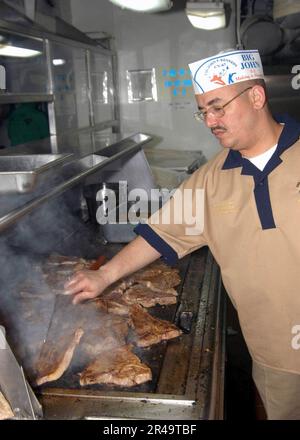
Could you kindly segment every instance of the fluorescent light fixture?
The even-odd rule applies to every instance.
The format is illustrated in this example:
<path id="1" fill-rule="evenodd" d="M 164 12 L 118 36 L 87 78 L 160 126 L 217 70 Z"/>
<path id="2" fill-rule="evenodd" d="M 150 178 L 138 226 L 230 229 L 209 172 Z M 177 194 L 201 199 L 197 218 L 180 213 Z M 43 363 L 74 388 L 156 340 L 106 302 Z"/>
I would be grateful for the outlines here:
<path id="1" fill-rule="evenodd" d="M 140 12 L 157 12 L 167 10 L 171 8 L 173 3 L 169 0 L 113 0 L 109 0 L 113 3 L 118 6 L 122 8 L 129 9 Z"/>
<path id="2" fill-rule="evenodd" d="M 25 58 L 36 56 L 41 54 L 41 52 L 36 50 L 29 49 L 8 45 L 1 45 L 0 43 L 0 56 L 16 57 Z"/>
<path id="3" fill-rule="evenodd" d="M 52 62 L 54 66 L 60 66 L 65 64 L 66 62 L 66 60 L 62 59 L 53 59 Z"/>
<path id="4" fill-rule="evenodd" d="M 0 90 L 5 90 L 6 88 L 6 71 L 4 66 L 0 65 Z"/>
<path id="5" fill-rule="evenodd" d="M 224 28 L 226 24 L 225 12 L 224 3 L 219 1 L 213 1 L 211 2 L 187 2 L 186 7 L 186 13 L 189 20 L 194 27 L 206 30 L 214 30 Z"/>

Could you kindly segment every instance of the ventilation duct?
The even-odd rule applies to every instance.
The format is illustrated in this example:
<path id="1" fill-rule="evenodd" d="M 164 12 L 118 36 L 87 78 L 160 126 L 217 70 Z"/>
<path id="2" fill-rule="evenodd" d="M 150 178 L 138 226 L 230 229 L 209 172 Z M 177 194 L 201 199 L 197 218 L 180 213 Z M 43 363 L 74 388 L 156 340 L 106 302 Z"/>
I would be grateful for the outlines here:
<path id="1" fill-rule="evenodd" d="M 299 15 L 296 16 L 295 14 L 300 14 L 300 2 L 298 1 L 282 0 L 274 0 L 273 7 L 273 15 L 274 19 L 282 19 L 286 17 L 289 17 L 289 19 L 292 23 L 294 20 L 294 25 L 298 27 L 299 27 Z"/>
<path id="2" fill-rule="evenodd" d="M 275 23 L 271 17 L 265 17 L 253 16 L 245 19 L 242 24 L 240 29 L 241 39 L 242 44 L 245 49 L 258 49 L 261 56 L 266 55 L 271 55 L 281 47 L 283 43 L 282 40 L 283 34 L 282 30 L 279 25 L 280 24 Z"/>
<path id="3" fill-rule="evenodd" d="M 258 49 L 262 57 L 263 62 L 265 66 L 278 66 L 280 72 L 285 71 L 291 71 L 290 67 L 295 64 L 299 64 L 300 48 L 300 1 L 281 1 L 262 0 L 259 2 L 250 2 L 246 0 L 241 0 L 241 25 L 239 29 L 239 36 L 242 47 L 246 49 Z"/>

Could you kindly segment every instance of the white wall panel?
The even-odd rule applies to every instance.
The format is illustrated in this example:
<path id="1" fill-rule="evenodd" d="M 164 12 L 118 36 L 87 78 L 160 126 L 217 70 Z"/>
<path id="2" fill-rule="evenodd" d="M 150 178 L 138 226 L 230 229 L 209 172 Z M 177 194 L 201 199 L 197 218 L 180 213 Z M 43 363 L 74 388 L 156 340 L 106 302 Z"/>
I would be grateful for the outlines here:
<path id="1" fill-rule="evenodd" d="M 185 95 L 182 95 L 182 86 L 177 87 L 179 93 L 174 97 L 174 87 L 165 87 L 165 80 L 181 82 L 190 78 L 187 69 L 188 63 L 214 54 L 224 49 L 235 47 L 235 17 L 234 10 L 231 16 L 230 25 L 225 29 L 214 31 L 207 31 L 194 29 L 188 20 L 183 10 L 179 10 L 156 14 L 143 14 L 121 9 L 113 5 L 107 0 L 87 0 L 83 2 L 76 0 L 72 0 L 73 24 L 85 31 L 106 31 L 112 33 L 115 37 L 115 44 L 118 54 L 118 72 L 120 88 L 121 124 L 123 132 L 135 132 L 140 131 L 155 135 L 154 145 L 163 148 L 186 150 L 202 150 L 208 159 L 212 157 L 220 148 L 217 142 L 206 128 L 193 119 L 193 113 L 196 109 L 196 104 L 192 87 L 185 87 Z M 127 79 L 126 74 L 127 70 L 148 69 L 155 68 L 158 91 L 158 102 L 151 101 L 128 103 Z M 177 76 L 168 78 L 164 76 L 164 72 L 170 72 L 170 69 L 177 72 Z M 185 69 L 185 74 L 180 76 L 178 72 Z"/>

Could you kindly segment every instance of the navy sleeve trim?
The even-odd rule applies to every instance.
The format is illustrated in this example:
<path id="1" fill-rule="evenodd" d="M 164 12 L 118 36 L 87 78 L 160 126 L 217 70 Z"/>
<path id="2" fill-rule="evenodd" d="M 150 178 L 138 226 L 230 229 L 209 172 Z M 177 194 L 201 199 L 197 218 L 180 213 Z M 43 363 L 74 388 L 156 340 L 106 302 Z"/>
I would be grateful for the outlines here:
<path id="1" fill-rule="evenodd" d="M 155 233 L 149 225 L 140 223 L 135 227 L 134 232 L 139 235 L 143 237 L 147 242 L 161 254 L 163 258 L 169 265 L 173 265 L 177 263 L 178 259 L 178 255 L 177 254 L 172 247 L 167 244 L 159 235 Z"/>

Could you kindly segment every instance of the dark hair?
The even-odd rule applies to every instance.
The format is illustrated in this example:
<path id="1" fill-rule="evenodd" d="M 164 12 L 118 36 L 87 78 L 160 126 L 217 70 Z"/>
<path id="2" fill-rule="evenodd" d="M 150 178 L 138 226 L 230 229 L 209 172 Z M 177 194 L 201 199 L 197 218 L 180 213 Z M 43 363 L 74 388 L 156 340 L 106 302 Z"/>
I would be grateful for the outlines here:
<path id="1" fill-rule="evenodd" d="M 269 106 L 268 100 L 268 96 L 267 91 L 266 84 L 264 79 L 251 79 L 253 80 L 248 80 L 237 83 L 239 86 L 239 90 L 242 90 L 242 88 L 250 87 L 257 86 L 255 85 L 261 86 L 264 90 L 266 98 L 265 103 L 265 105 Z"/>
<path id="2" fill-rule="evenodd" d="M 267 92 L 265 80 L 263 79 L 253 79 L 255 80 L 250 80 L 253 84 L 254 85 L 258 85 L 264 88 L 265 93 Z"/>
<path id="3" fill-rule="evenodd" d="M 253 86 L 257 85 L 263 87 L 266 97 L 266 101 L 268 101 L 267 96 L 267 91 L 266 84 L 264 79 L 251 79 L 253 80 L 249 80 L 241 82 L 240 85 L 243 85 L 244 88 L 245 84 L 247 86 Z"/>

